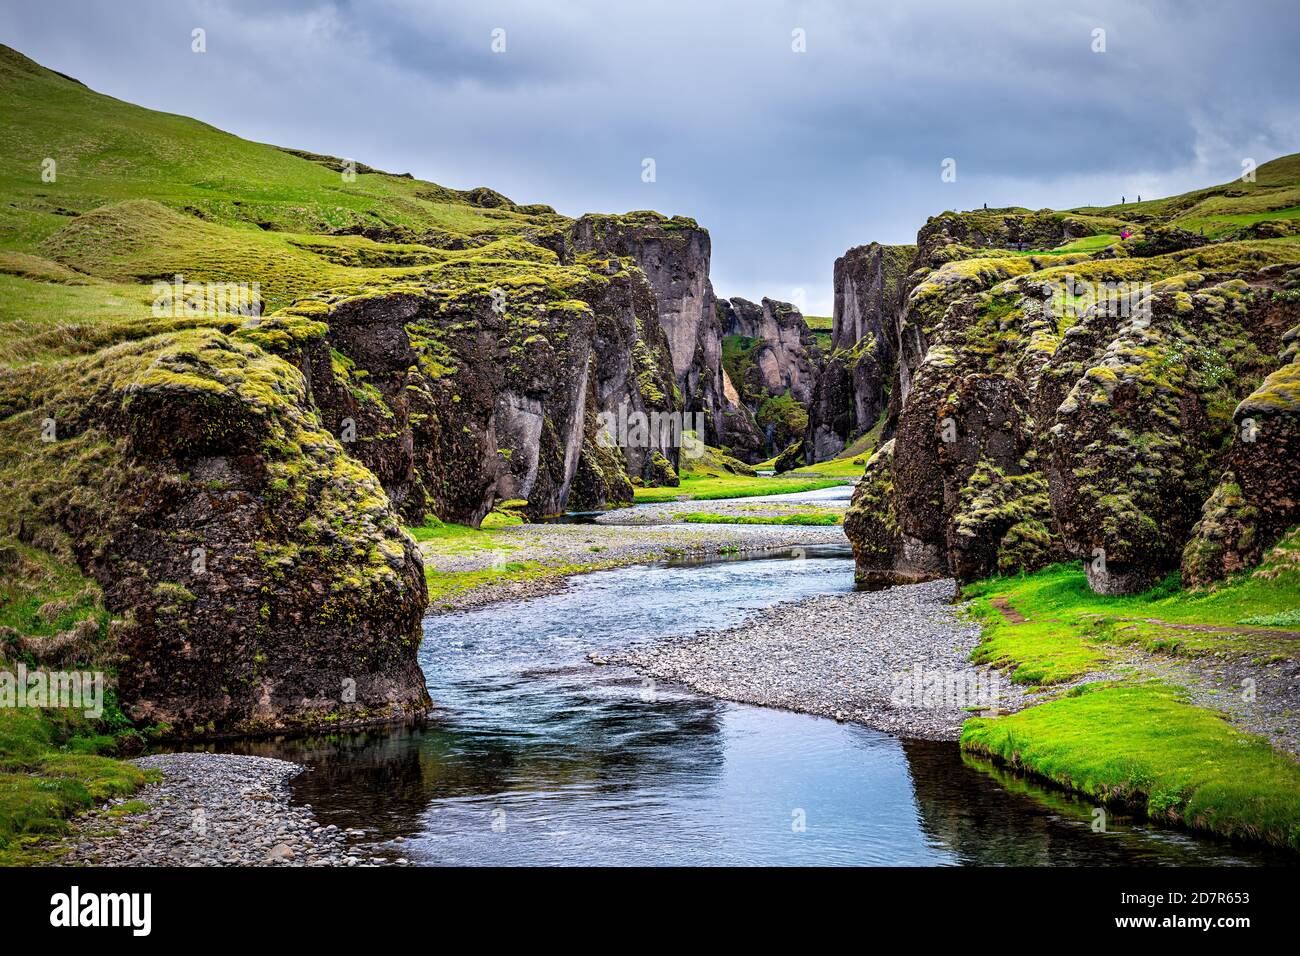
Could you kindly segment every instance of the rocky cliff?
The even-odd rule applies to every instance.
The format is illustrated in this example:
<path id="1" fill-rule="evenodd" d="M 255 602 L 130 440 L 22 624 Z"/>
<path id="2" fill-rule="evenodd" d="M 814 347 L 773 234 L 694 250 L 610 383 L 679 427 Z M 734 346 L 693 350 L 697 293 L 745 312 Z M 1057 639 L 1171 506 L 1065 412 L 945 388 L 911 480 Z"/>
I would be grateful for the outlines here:
<path id="1" fill-rule="evenodd" d="M 251 732 L 402 718 L 426 709 L 430 702 L 415 658 L 426 595 L 421 561 L 378 480 L 321 425 L 303 372 L 247 337 L 202 328 L 121 343 L 57 368 L 36 366 L 0 381 L 0 442 L 20 451 L 0 465 L 3 530 L 15 557 L 7 587 L 38 595 L 52 568 L 78 568 L 97 586 L 74 601 L 101 600 L 111 618 L 104 648 L 94 626 L 78 656 L 116 665 L 119 695 L 129 715 L 143 723 L 168 726 L 173 733 Z M 14 635 L 42 663 L 43 642 Z"/>
<path id="2" fill-rule="evenodd" d="M 828 460 L 875 426 L 896 391 L 892 382 L 906 365 L 899 362 L 902 310 L 917 249 L 913 246 L 886 246 L 875 243 L 851 249 L 835 261 L 832 348 L 818 376 L 809 403 L 809 419 L 803 446 L 807 463 Z"/>
<path id="3" fill-rule="evenodd" d="M 475 525 L 501 501 L 535 516 L 629 500 L 634 483 L 675 484 L 687 430 L 718 444 L 762 442 L 721 368 L 722 335 L 709 276 L 710 236 L 692 221 L 645 212 L 571 220 L 540 204 L 519 204 L 491 189 L 456 190 L 328 157 L 245 142 L 211 127 L 112 100 L 0 47 L 1 161 L 25 169 L 37 127 L 43 152 L 62 163 L 57 178 L 7 185 L 0 230 L 25 239 L 0 254 L 0 484 L 0 556 L 6 575 L 0 635 L 0 655 L 97 664 L 117 671 L 121 704 L 130 717 L 184 734 L 265 731 L 403 718 L 429 705 L 416 657 L 426 590 L 420 555 L 403 527 L 438 519 Z"/>
<path id="4" fill-rule="evenodd" d="M 1178 225 L 1247 192 L 1255 204 L 1286 203 L 1300 165 L 1291 157 L 1273 164 L 1258 193 L 1230 185 L 1135 210 L 999 211 L 935 216 L 918 235 L 916 267 L 897 319 L 893 437 L 869 462 L 846 525 L 863 580 L 886 581 L 953 574 L 960 580 L 1027 571 L 1067 558 L 1083 559 L 1094 591 L 1119 594 L 1141 591 L 1180 567 L 1187 582 L 1201 585 L 1251 566 L 1297 521 L 1295 470 L 1284 464 L 1295 455 L 1297 402 L 1293 359 L 1300 320 L 1300 248 L 1293 239 L 1236 240 L 1235 224 L 1224 223 L 1209 240 Z M 842 269 L 837 263 L 837 322 Z"/>
<path id="5" fill-rule="evenodd" d="M 589 214 L 578 219 L 572 228 L 572 243 L 576 252 L 627 258 L 635 264 L 647 277 L 658 304 L 658 323 L 667 342 L 674 379 L 674 392 L 683 414 L 703 417 L 705 442 L 740 453 L 750 451 L 757 439 L 752 423 L 723 367 L 723 332 L 709 273 L 712 244 L 708 233 L 687 217 L 666 217 L 654 212 L 642 211 L 618 216 Z"/>
<path id="6" fill-rule="evenodd" d="M 749 453 L 753 462 L 774 456 L 802 437 L 807 425 L 808 410 L 823 357 L 815 336 L 794 305 L 766 298 L 759 305 L 738 297 L 718 301 L 717 308 L 723 334 L 723 369 L 741 404 L 751 415 L 762 444 L 755 449 L 733 439 L 732 446 Z"/>

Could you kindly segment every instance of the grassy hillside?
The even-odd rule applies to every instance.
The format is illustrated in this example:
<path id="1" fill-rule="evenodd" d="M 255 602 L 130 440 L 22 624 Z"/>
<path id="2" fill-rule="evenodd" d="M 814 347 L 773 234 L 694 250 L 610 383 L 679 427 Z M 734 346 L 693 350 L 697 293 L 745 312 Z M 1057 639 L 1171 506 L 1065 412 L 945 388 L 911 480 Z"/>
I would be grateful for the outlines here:
<path id="1" fill-rule="evenodd" d="M 58 500 L 41 487 L 66 478 L 49 464 L 48 450 L 86 448 L 78 468 L 110 461 L 120 453 L 89 430 L 73 442 L 42 445 L 28 426 L 42 403 L 80 383 L 71 363 L 127 340 L 169 356 L 188 355 L 194 336 L 177 331 L 208 325 L 252 345 L 275 347 L 320 327 L 313 320 L 329 301 L 400 287 L 432 292 L 540 286 L 561 308 L 575 284 L 589 277 L 582 267 L 561 268 L 545 243 L 570 223 L 545 206 L 521 207 L 488 189 L 459 191 L 357 165 L 353 176 L 343 161 L 246 141 L 193 119 L 152 111 L 107 97 L 0 45 L 0 355 L 0 480 L 7 487 L 0 531 L 0 668 L 43 665 L 52 648 L 66 648 L 66 665 L 114 671 L 112 620 L 99 587 L 82 570 L 72 541 L 55 522 L 33 518 L 35 502 Z M 111 756 L 138 746 L 138 737 L 115 705 L 99 720 L 38 711 L 0 713 L 0 862 L 33 859 L 32 837 L 60 830 L 62 817 L 105 797 L 131 791 L 145 776 Z M 155 284 L 178 274 L 188 282 L 257 283 L 262 318 L 211 310 L 154 315 Z M 99 508 L 94 482 L 83 482 L 64 508 Z M 201 390 L 209 385 L 196 378 L 175 384 Z M 289 441 L 282 450 L 291 457 L 305 452 Z M 301 299 L 294 311 L 269 315 Z"/>
<path id="2" fill-rule="evenodd" d="M 191 118 L 153 111 L 104 96 L 40 66 L 12 49 L 0 46 L 0 109 L 6 117 L 4 137 L 0 138 L 0 187 L 8 201 L 0 212 L 0 248 L 29 250 L 66 225 L 67 215 L 144 196 L 204 221 L 247 229 L 318 233 L 359 227 L 422 233 L 440 230 L 462 236 L 517 234 L 539 225 L 539 217 L 523 213 L 508 203 L 493 209 L 485 204 L 504 201 L 488 190 L 475 194 L 359 167 L 354 182 L 345 182 L 335 160 L 325 156 L 316 162 L 270 145 L 251 143 Z M 41 164 L 46 157 L 57 161 L 57 182 L 41 182 Z"/>
<path id="3" fill-rule="evenodd" d="M 556 259 L 551 251 L 527 241 L 550 237 L 570 221 L 543 206 L 519 207 L 489 189 L 460 191 L 358 165 L 355 176 L 345 176 L 341 160 L 303 155 L 241 139 L 190 118 L 155 112 L 105 96 L 40 66 L 8 47 L 0 47 L 0 188 L 0 326 L 0 363 L 13 364 L 102 347 L 115 339 L 158 330 L 148 323 L 152 283 L 181 273 L 187 281 L 259 283 L 265 313 L 310 293 L 333 289 L 345 293 L 396 281 L 461 285 L 476 278 L 494 284 L 532 280 Z M 53 159 L 53 182 L 42 179 L 45 161 Z"/>
<path id="4" fill-rule="evenodd" d="M 1300 218 L 1300 154 L 1293 154 L 1264 163 L 1254 170 L 1254 181 L 1244 182 L 1239 179 L 1225 184 L 1170 197 L 1103 207 L 1081 207 L 1072 211 L 1080 214 L 1134 220 L 1161 219 L 1188 231 L 1198 232 L 1203 228 L 1207 238 L 1223 238 L 1246 226 L 1265 221 L 1290 222 Z"/>

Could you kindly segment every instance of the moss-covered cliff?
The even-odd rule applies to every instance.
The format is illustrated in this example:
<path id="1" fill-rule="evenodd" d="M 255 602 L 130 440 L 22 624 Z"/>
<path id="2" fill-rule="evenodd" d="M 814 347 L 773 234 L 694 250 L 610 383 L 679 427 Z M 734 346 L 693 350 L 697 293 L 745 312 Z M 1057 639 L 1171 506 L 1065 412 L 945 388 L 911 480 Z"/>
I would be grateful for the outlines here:
<path id="1" fill-rule="evenodd" d="M 426 589 L 419 554 L 401 527 L 430 516 L 475 525 L 502 499 L 536 516 L 631 499 L 633 483 L 674 483 L 682 429 L 609 442 L 600 416 L 703 414 L 714 439 L 727 429 L 720 340 L 709 279 L 709 236 L 693 222 L 646 213 L 570 219 L 541 204 L 521 205 L 488 188 L 456 190 L 344 160 L 244 141 L 201 123 L 115 101 L 0 46 L 0 432 L 0 554 L 5 555 L 3 659 L 99 665 L 115 674 L 126 716 L 179 733 L 243 732 L 405 717 L 429 704 L 416 659 Z M 33 611 L 65 597 L 75 579 L 78 613 L 45 625 Z"/>
<path id="2" fill-rule="evenodd" d="M 869 465 L 871 495 L 861 492 L 846 527 L 855 545 L 862 578 L 954 574 L 962 580 L 1029 570 L 1069 556 L 1084 559 L 1092 588 L 1105 593 L 1139 592 L 1180 564 L 1189 582 L 1203 584 L 1252 565 L 1297 519 L 1294 469 L 1296 409 L 1287 399 L 1300 306 L 1295 287 L 1300 246 L 1294 237 L 1244 238 L 1236 218 L 1287 214 L 1300 192 L 1300 157 L 1286 157 L 1261 167 L 1258 179 L 1140 205 L 1069 211 L 987 210 L 934 217 L 921 229 L 900 303 L 882 306 L 896 333 L 867 335 L 865 344 L 891 357 L 893 386 L 885 430 L 894 440 L 888 455 Z"/>

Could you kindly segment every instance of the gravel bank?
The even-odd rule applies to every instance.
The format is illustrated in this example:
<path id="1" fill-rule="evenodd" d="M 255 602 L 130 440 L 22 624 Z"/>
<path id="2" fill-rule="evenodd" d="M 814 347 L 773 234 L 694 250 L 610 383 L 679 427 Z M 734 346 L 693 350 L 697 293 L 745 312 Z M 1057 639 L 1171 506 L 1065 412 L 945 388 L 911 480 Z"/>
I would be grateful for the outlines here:
<path id="1" fill-rule="evenodd" d="M 305 769 L 296 763 L 264 757 L 198 753 L 152 754 L 134 761 L 138 766 L 160 770 L 162 782 L 148 785 L 135 796 L 81 816 L 74 822 L 74 832 L 62 841 L 68 852 L 59 862 L 64 865 L 151 866 L 239 865 L 244 866 L 341 866 L 403 864 L 407 861 L 382 858 L 348 845 L 354 834 L 318 825 L 309 807 L 290 806 L 289 779 Z M 148 807 L 134 812 L 140 802 Z"/>
<path id="2" fill-rule="evenodd" d="M 540 573 L 521 578 L 505 576 L 469 591 L 436 599 L 429 611 L 436 613 L 467 608 L 504 600 L 523 600 L 564 589 L 567 577 L 575 573 L 661 561 L 673 558 L 708 557 L 745 552 L 785 549 L 798 546 L 847 545 L 847 540 L 840 526 L 690 525 L 667 525 L 529 524 L 494 530 L 497 547 L 452 554 L 439 553 L 435 548 L 423 548 L 425 565 L 444 572 L 472 571 L 519 562 L 540 564 L 554 568 L 554 574 Z"/>
<path id="3" fill-rule="evenodd" d="M 851 501 L 852 484 L 846 484 L 812 492 L 728 499 L 673 501 L 637 505 L 632 507 L 611 510 L 597 517 L 594 521 L 600 525 L 651 525 L 679 522 L 684 514 L 704 513 L 735 517 L 782 517 L 805 514 L 816 514 L 828 511 L 846 511 Z"/>
<path id="4" fill-rule="evenodd" d="M 1294 659 L 1258 661 L 1247 656 L 1221 657 L 1212 656 L 1180 657 L 1133 652 L 1127 660 L 1145 674 L 1185 688 L 1192 702 L 1207 709 L 1223 712 L 1231 723 L 1244 732 L 1265 737 L 1278 750 L 1300 757 L 1300 662 Z"/>
<path id="5" fill-rule="evenodd" d="M 890 588 L 882 591 L 820 596 L 767 608 L 736 627 L 685 638 L 664 640 L 598 659 L 630 666 L 652 678 L 686 685 L 700 693 L 734 701 L 781 708 L 861 723 L 902 737 L 955 741 L 971 707 L 995 702 L 1002 712 L 1014 712 L 1032 702 L 1022 689 L 1009 684 L 1000 674 L 972 666 L 968 655 L 979 639 L 979 626 L 961 620 L 950 601 L 955 583 L 945 580 Z"/>

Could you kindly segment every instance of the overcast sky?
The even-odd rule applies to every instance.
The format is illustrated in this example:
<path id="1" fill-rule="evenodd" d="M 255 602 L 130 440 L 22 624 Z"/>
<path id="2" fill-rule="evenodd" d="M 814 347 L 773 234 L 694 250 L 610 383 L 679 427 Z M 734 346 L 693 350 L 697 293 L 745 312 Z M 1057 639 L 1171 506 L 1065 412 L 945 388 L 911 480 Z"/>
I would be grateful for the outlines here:
<path id="1" fill-rule="evenodd" d="M 864 241 L 910 242 L 928 214 L 982 205 L 1068 206 L 1165 195 L 1233 179 L 1245 157 L 1261 162 L 1300 149 L 1300 6 L 1293 2 L 1026 2 L 1020 3 L 713 0 L 367 0 L 160 0 L 156 2 L 43 0 L 0 7 L 0 40 L 97 90 L 148 107 L 192 116 L 247 138 L 328 153 L 456 187 L 491 186 L 519 202 L 547 202 L 568 214 L 650 208 L 693 216 L 713 234 L 713 281 L 720 295 L 800 299 L 811 314 L 829 314 L 833 259 Z M 191 53 L 191 30 L 206 30 L 207 53 Z M 956 182 L 942 182 L 942 162 L 956 160 Z M 646 158 L 655 160 L 655 182 L 642 182 Z M 504 31 L 504 52 L 492 50 L 497 29 Z"/>

